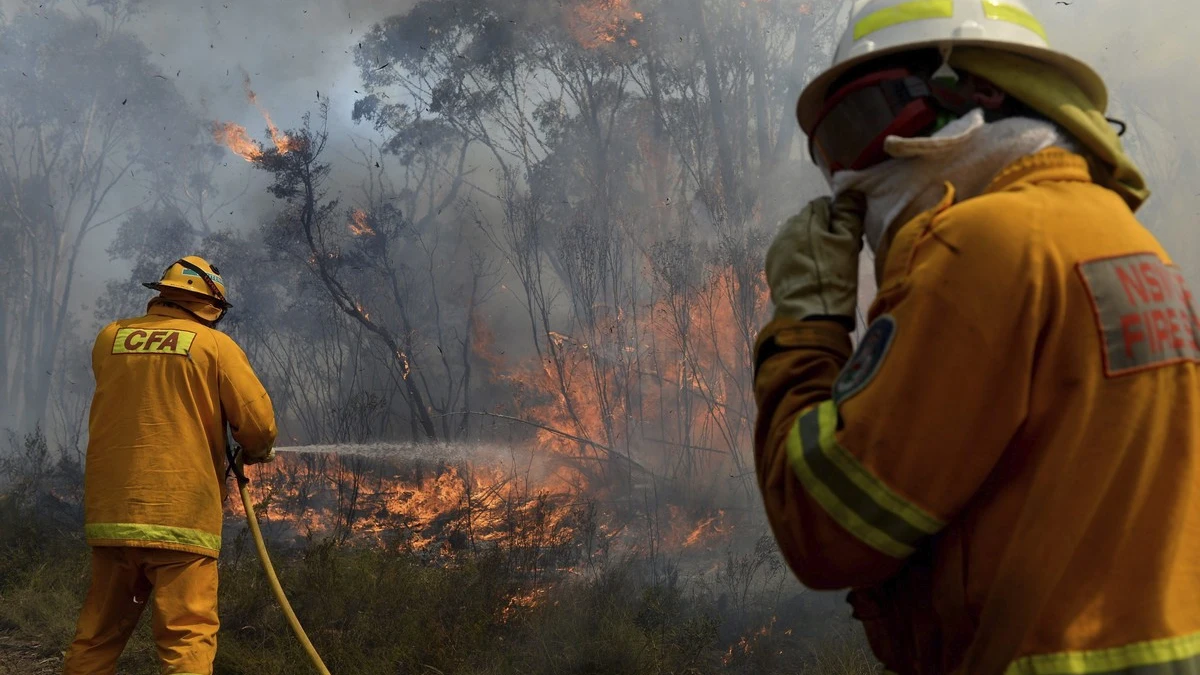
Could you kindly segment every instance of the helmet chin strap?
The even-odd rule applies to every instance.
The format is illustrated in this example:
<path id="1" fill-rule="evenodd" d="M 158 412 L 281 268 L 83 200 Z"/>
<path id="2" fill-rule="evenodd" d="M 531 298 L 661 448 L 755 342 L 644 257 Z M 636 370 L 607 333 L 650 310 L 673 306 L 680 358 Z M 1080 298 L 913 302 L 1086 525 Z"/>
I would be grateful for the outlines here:
<path id="1" fill-rule="evenodd" d="M 211 277 L 209 273 L 193 263 L 184 259 L 180 259 L 174 264 L 179 264 L 185 268 L 195 272 L 205 283 L 211 294 L 217 301 L 215 305 L 221 311 L 217 318 L 210 321 L 203 318 L 185 307 L 180 306 L 174 303 L 171 304 L 181 309 L 189 314 L 205 323 L 209 323 L 214 326 L 218 324 L 225 316 L 229 308 L 229 304 L 224 295 Z"/>

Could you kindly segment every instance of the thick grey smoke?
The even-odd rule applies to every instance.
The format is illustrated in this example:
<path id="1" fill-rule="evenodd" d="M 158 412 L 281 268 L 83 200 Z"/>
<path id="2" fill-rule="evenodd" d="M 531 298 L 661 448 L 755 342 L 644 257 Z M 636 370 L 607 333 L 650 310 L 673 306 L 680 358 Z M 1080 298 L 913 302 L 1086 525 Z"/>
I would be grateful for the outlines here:
<path id="1" fill-rule="evenodd" d="M 111 64 L 91 58 L 84 68 L 72 64 L 69 50 L 36 68 L 12 56 L 23 48 L 10 40 L 0 48 L 17 88 L 9 87 L 10 104 L 59 106 L 59 114 L 76 116 L 65 121 L 68 143 L 86 143 L 94 150 L 100 136 L 83 132 L 112 119 L 161 119 L 154 132 L 140 121 L 114 136 L 124 142 L 130 133 L 154 137 L 137 164 L 122 170 L 123 162 L 109 162 L 100 173 L 120 177 L 106 193 L 84 241 L 83 254 L 74 258 L 69 295 L 64 289 L 65 273 L 58 273 L 59 289 L 47 290 L 48 282 L 22 282 L 23 294 L 32 289 L 48 294 L 41 304 L 67 298 L 77 334 L 90 334 L 94 329 L 93 309 L 109 281 L 129 276 L 129 269 L 106 254 L 123 216 L 128 210 L 155 205 L 157 173 L 167 173 L 179 158 L 212 143 L 207 128 L 212 121 L 229 121 L 244 125 L 253 137 L 263 139 L 266 124 L 259 110 L 247 100 L 244 84 L 248 77 L 262 105 L 282 129 L 297 126 L 302 116 L 324 102 L 330 104 L 329 126 L 341 145 L 351 132 L 373 136 L 371 127 L 351 128 L 350 112 L 360 80 L 352 54 L 359 36 L 383 16 L 408 9 L 410 2 L 346 1 L 159 3 L 123 0 L 74 3 L 0 0 L 0 23 L 22 22 L 24 39 L 62 44 L 95 40 L 95 44 L 81 44 L 79 53 L 114 54 Z M 211 179 L 222 195 L 246 194 L 212 219 L 212 228 L 247 231 L 256 227 L 269 204 L 264 177 L 232 153 L 225 153 Z M 129 51 L 111 52 L 99 46 L 110 34 L 131 36 L 144 47 L 147 70 L 131 79 L 124 74 Z M 96 113 L 86 103 L 56 102 L 58 95 L 77 88 L 78 77 L 99 84 Z M 43 199 L 47 209 L 64 209 L 67 186 L 79 184 L 65 169 L 49 172 L 62 183 L 58 193 Z M 18 387 L 6 392 L 0 427 L 17 424 L 15 399 L 23 396 Z M 75 212 L 61 220 L 69 243 L 82 216 Z M 9 156 L 9 177 L 18 176 L 18 151 Z M 14 374 L 20 357 L 1 362 Z M 57 368 L 37 368 L 51 378 Z M 87 21 L 94 21 L 95 31 L 85 29 Z M 81 370 L 74 379 L 86 378 Z"/>
<path id="2" fill-rule="evenodd" d="M 700 0 L 656 0 L 653 5 L 672 8 L 673 17 L 660 23 L 659 44 L 643 43 L 641 55 L 656 47 L 656 67 L 667 70 L 660 82 L 647 83 L 647 71 L 639 71 L 635 82 L 624 82 L 630 91 L 638 91 L 637 101 L 622 107 L 622 118 L 608 117 L 608 123 L 620 128 L 610 146 L 617 166 L 641 164 L 643 175 L 636 181 L 615 170 L 612 190 L 597 190 L 579 177 L 591 156 L 586 141 L 577 146 L 559 139 L 588 138 L 565 104 L 543 106 L 510 116 L 509 130 L 537 125 L 556 141 L 557 160 L 535 168 L 551 197 L 539 202 L 531 198 L 511 203 L 530 222 L 543 215 L 542 228 L 559 227 L 574 235 L 575 257 L 568 260 L 580 268 L 591 262 L 596 278 L 614 262 L 605 246 L 595 246 L 596 236 L 611 219 L 626 232 L 643 233 L 657 225 L 665 235 L 651 244 L 668 244 L 641 257 L 630 253 L 645 241 L 633 237 L 623 240 L 620 262 L 633 261 L 619 273 L 637 279 L 638 287 L 629 289 L 629 279 L 617 279 L 618 291 L 610 294 L 604 284 L 576 273 L 570 288 L 553 278 L 563 273 L 547 263 L 549 245 L 530 229 L 492 231 L 502 246 L 505 233 L 517 241 L 529 235 L 533 254 L 523 261 L 552 281 L 550 287 L 537 289 L 547 294 L 550 319 L 532 328 L 521 304 L 529 301 L 507 267 L 488 307 L 459 312 L 463 322 L 448 321 L 446 333 L 433 338 L 429 320 L 444 310 L 450 315 L 461 309 L 447 300 L 466 293 L 466 286 L 442 293 L 442 306 L 419 305 L 413 322 L 425 331 L 425 364 L 433 364 L 425 398 L 408 409 L 444 412 L 435 422 L 441 438 L 454 438 L 460 418 L 450 413 L 493 411 L 523 383 L 505 389 L 477 371 L 468 388 L 475 398 L 461 403 L 444 392 L 444 382 L 462 380 L 464 367 L 472 358 L 474 319 L 483 319 L 494 332 L 492 348 L 500 365 L 483 366 L 500 372 L 497 381 L 520 374 L 524 364 L 511 355 L 537 347 L 547 373 L 555 362 L 585 365 L 568 369 L 575 379 L 578 406 L 599 407 L 591 393 L 608 387 L 627 396 L 613 395 L 606 403 L 603 429 L 598 422 L 588 429 L 581 423 L 552 418 L 545 421 L 569 431 L 575 441 L 580 436 L 637 456 L 678 454 L 674 467 L 684 466 L 720 486 L 734 485 L 732 472 L 707 472 L 706 458 L 723 454 L 708 447 L 748 448 L 748 435 L 740 431 L 752 416 L 750 396 L 743 396 L 742 416 L 709 416 L 735 428 L 691 423 L 696 411 L 715 404 L 707 377 L 721 378 L 722 370 L 740 375 L 728 378 L 733 404 L 737 404 L 737 385 L 748 381 L 749 364 L 732 358 L 730 368 L 674 372 L 684 364 L 709 358 L 664 347 L 675 335 L 660 328 L 663 322 L 687 323 L 705 318 L 665 311 L 666 307 L 645 316 L 658 324 L 634 326 L 635 334 L 624 342 L 612 335 L 612 327 L 628 331 L 629 320 L 608 322 L 609 315 L 636 316 L 648 287 L 668 285 L 685 289 L 678 299 L 688 300 L 699 257 L 686 237 L 671 239 L 670 226 L 714 229 L 712 211 L 702 207 L 699 194 L 717 184 L 714 156 L 722 153 L 757 170 L 749 157 L 767 155 L 744 132 L 756 114 L 722 90 L 717 99 L 740 118 L 727 118 L 727 130 L 740 146 L 716 151 L 707 146 L 716 123 L 709 123 L 711 98 L 703 94 L 711 82 L 698 75 L 694 15 Z M 359 41 L 383 19 L 401 16 L 416 4 L 413 0 L 221 0 L 213 1 L 139 1 L 140 12 L 128 18 L 121 29 L 145 44 L 151 66 L 159 71 L 149 77 L 166 79 L 191 107 L 200 142 L 204 142 L 204 125 L 220 121 L 245 126 L 251 137 L 266 142 L 263 114 L 246 98 L 246 79 L 257 96 L 257 101 L 282 131 L 299 126 L 302 116 L 328 101 L 330 144 L 322 160 L 335 163 L 329 190 L 351 192 L 370 170 L 354 175 L 355 149 L 348 144 L 352 137 L 382 139 L 370 124 L 355 125 L 352 120 L 353 106 L 367 94 L 358 59 Z M 1027 0 L 1027 4 L 1042 18 L 1053 42 L 1095 65 L 1109 83 L 1112 94 L 1112 114 L 1129 122 L 1128 146 L 1150 179 L 1154 195 L 1141 217 L 1171 251 L 1195 287 L 1200 287 L 1200 246 L 1196 245 L 1193 221 L 1200 205 L 1193 184 L 1200 170 L 1200 141 L 1190 130 L 1193 106 L 1200 98 L 1200 81 L 1192 76 L 1200 51 L 1193 37 L 1179 27 L 1193 24 L 1200 10 L 1188 2 L 1130 2 L 1126 0 Z M 323 306 L 304 307 L 306 311 L 289 311 L 288 297 L 272 297 L 266 292 L 262 298 L 246 299 L 237 309 L 247 317 L 255 306 L 278 312 L 270 318 L 285 337 L 256 335 L 259 353 L 251 355 L 265 364 L 272 396 L 289 417 L 291 437 L 281 437 L 280 444 L 374 442 L 384 435 L 417 437 L 416 425 L 398 421 L 407 411 L 401 393 L 409 371 L 396 375 L 396 350 L 380 350 L 378 337 L 326 301 Z M 849 3 L 832 0 L 773 0 L 762 5 L 793 5 L 805 18 L 804 50 L 778 49 L 788 55 L 766 68 L 782 70 L 772 82 L 777 91 L 793 89 L 827 64 L 833 38 L 845 22 Z M 277 215 L 285 216 L 280 203 L 265 192 L 270 177 L 229 151 L 221 149 L 212 179 L 223 197 L 245 190 L 244 196 L 212 216 L 212 229 L 253 232 Z M 76 289 L 70 300 L 78 335 L 89 344 L 95 327 L 94 306 L 106 289 L 106 281 L 124 279 L 130 274 L 124 263 L 111 263 L 106 251 L 118 232 L 119 218 L 91 234 L 74 273 Z M 744 181 L 765 197 L 757 213 L 799 209 L 807 198 L 825 190 L 822 181 L 800 158 L 799 143 L 785 161 L 780 161 L 763 179 Z M 523 15 L 561 11 L 569 3 L 555 0 L 441 0 L 433 8 L 462 7 L 482 13 L 503 6 L 506 19 L 472 46 L 471 58 L 492 56 L 511 36 L 507 25 Z M 78 5 L 52 1 L 0 0 L 0 25 L 24 12 L 35 16 L 44 11 L 101 13 L 95 5 L 112 4 L 115 0 L 94 1 Z M 89 382 L 86 347 L 72 342 L 54 366 L 44 369 L 48 378 L 70 368 L 67 377 L 59 380 L 86 392 Z M 153 167 L 118 186 L 118 193 L 104 209 L 104 217 L 119 216 L 121 211 L 155 197 L 148 188 Z M 456 253 L 448 248 L 426 258 L 445 288 L 458 276 L 468 277 L 468 253 Z M 743 276 L 752 292 L 762 260 L 755 250 L 738 259 L 736 255 L 753 247 L 725 251 L 734 262 L 743 261 Z M 164 98 L 120 95 L 112 109 L 162 111 Z M 481 165 L 469 180 L 497 182 L 485 150 L 476 142 L 468 155 L 471 166 Z M 777 132 L 792 120 L 781 95 L 763 106 L 771 109 L 761 117 L 774 120 Z M 418 137 L 417 146 L 441 133 L 459 139 L 427 118 L 408 137 Z M 723 84 L 745 100 L 747 76 L 731 67 L 732 76 Z M 725 47 L 735 53 L 739 44 L 754 43 L 726 26 L 725 36 L 732 42 L 712 51 L 723 59 Z M 580 194 L 598 204 L 597 214 L 616 204 L 624 212 L 613 218 L 591 217 Z M 674 137 L 660 129 L 654 139 L 654 114 L 674 114 Z M 530 99 L 546 95 L 547 77 L 528 77 Z M 653 254 L 659 257 L 659 276 L 640 277 L 643 262 Z M 713 14 L 746 4 L 737 0 L 706 0 Z M 492 427 L 484 434 L 515 436 L 495 415 L 485 420 Z M 664 113 L 651 111 L 645 102 L 659 96 L 677 107 Z M 473 205 L 499 221 L 505 218 L 495 201 Z M 331 215 L 329 232 L 344 235 L 344 214 Z M 0 240 L 0 293 L 8 289 L 4 253 Z M 463 225 L 449 217 L 430 219 L 436 229 Z M 376 317 L 387 312 L 385 301 L 366 297 Z M 647 163 L 672 176 L 657 186 Z M 397 34 L 409 36 L 420 33 L 420 26 L 397 25 Z M 660 422 L 643 424 L 646 411 L 657 405 Z M 16 422 L 0 404 L 0 429 Z M 373 237 L 358 239 L 361 257 L 372 253 L 364 241 L 384 241 Z M 73 400 L 76 409 L 60 415 L 69 419 L 84 408 L 86 399 Z M 363 282 L 359 297 L 387 286 Z M 655 155 L 654 140 L 662 143 L 661 156 L 649 163 L 643 157 Z M 172 223 L 164 223 L 154 232 L 169 239 Z M 400 87 L 392 83 L 390 104 L 404 95 Z M 471 222 L 462 238 L 481 237 Z M 578 63 L 566 58 L 552 67 L 574 68 Z M 557 321 L 568 306 L 574 324 Z M 674 88 L 666 96 L 639 89 Z M 445 107 L 463 103 L 445 92 Z M 68 73 L 41 73 L 48 83 L 55 75 L 67 80 Z M 557 185 L 556 179 L 574 174 L 574 183 Z M 695 155 L 682 163 L 678 158 L 684 148 Z M 864 291 L 870 284 L 870 268 L 864 266 Z M 742 467 L 738 479 L 753 475 L 752 467 Z M 395 336 L 413 335 L 419 331 L 394 329 Z M 299 281 L 289 291 L 298 294 L 306 291 Z M 326 356 L 325 371 L 311 368 Z M 725 296 L 718 293 L 708 297 L 716 305 Z M 601 83 L 613 70 L 599 69 Z M 571 293 L 590 301 L 571 303 Z M 0 204 L 0 229 L 4 224 L 4 204 Z M 689 339 L 704 341 L 699 329 Z M 514 413 L 531 417 L 537 413 L 519 410 Z M 424 283 L 425 277 L 417 276 L 412 286 Z M 422 346 L 399 345 L 410 352 Z M 688 165 L 687 171 L 676 171 L 675 165 Z M 243 300 L 253 289 L 240 289 Z M 750 310 L 761 310 L 751 297 Z M 6 45 L 0 43 L 0 60 L 5 54 Z M 293 258 L 303 262 L 308 250 Z M 645 396 L 640 404 L 630 404 L 638 396 Z M 369 225 L 383 231 L 376 219 Z M 613 97 L 614 88 L 601 94 Z M 380 221 L 389 213 L 381 208 Z M 562 435 L 551 439 L 564 444 Z M 235 251 L 215 250 L 212 255 Z M 139 294 L 133 304 L 144 300 Z"/>
<path id="3" fill-rule="evenodd" d="M 257 132 L 262 128 L 261 118 L 246 102 L 242 87 L 244 72 L 250 75 L 255 90 L 282 127 L 298 124 L 300 113 L 313 107 L 319 92 L 334 102 L 330 117 L 335 124 L 347 123 L 359 77 L 351 55 L 359 39 L 373 23 L 389 15 L 406 11 L 411 2 L 386 2 L 378 0 L 341 0 L 334 2 L 303 0 L 295 2 L 156 2 L 132 22 L 131 29 L 145 41 L 167 74 L 179 73 L 179 87 L 211 116 L 241 123 Z"/>
<path id="4" fill-rule="evenodd" d="M 346 159 L 356 157 L 350 139 L 381 139 L 371 126 L 351 121 L 353 105 L 367 93 L 356 58 L 360 41 L 379 21 L 406 13 L 415 1 L 225 0 L 198 3 L 176 0 L 168 2 L 134 2 L 140 10 L 126 19 L 119 29 L 138 38 L 146 47 L 149 62 L 188 104 L 202 142 L 204 125 L 217 121 L 242 124 L 253 139 L 266 140 L 264 118 L 245 94 L 246 79 L 279 129 L 296 128 L 304 114 L 328 102 L 330 145 L 325 158 L 334 163 L 333 191 L 352 191 L 359 179 Z M 1198 206 L 1192 183 L 1199 168 L 1200 144 L 1188 133 L 1191 105 L 1199 98 L 1200 86 L 1190 72 L 1199 48 L 1175 27 L 1187 24 L 1197 11 L 1187 3 L 1157 3 L 1151 10 L 1115 0 L 1028 0 L 1027 4 L 1042 18 L 1054 43 L 1092 63 L 1108 81 L 1112 94 L 1112 114 L 1129 122 L 1128 146 L 1148 176 L 1155 195 L 1142 213 L 1143 222 L 1160 237 L 1195 285 L 1200 282 L 1200 250 L 1191 223 Z M 269 177 L 232 153 L 223 150 L 212 179 L 222 195 L 234 195 L 244 188 L 246 195 L 211 217 L 214 230 L 254 231 L 278 206 L 265 191 Z M 79 334 L 89 334 L 94 328 L 93 308 L 109 280 L 129 276 L 122 263 L 113 264 L 105 251 L 116 234 L 119 218 L 89 234 L 86 254 L 77 262 L 70 308 L 77 313 Z M 803 4 L 816 15 L 814 25 L 830 27 L 813 35 L 808 56 L 791 79 L 798 84 L 822 67 L 850 3 L 828 1 Z M 766 206 L 786 212 L 825 188 L 812 171 L 798 165 L 781 165 L 769 186 L 796 202 Z M 3 20 L 55 11 L 71 15 L 83 11 L 99 17 L 108 0 L 83 4 L 0 0 Z M 146 169 L 118 184 L 102 215 L 106 219 L 153 198 Z M 122 112 L 166 112 L 162 99 L 123 95 Z M 496 1 L 489 7 L 503 7 L 510 17 L 523 15 L 512 7 L 541 8 L 541 4 Z M 472 147 L 471 164 L 486 164 L 487 151 Z M 689 3 L 676 3 L 680 25 L 686 25 Z M 693 207 L 695 221 L 703 225 L 708 215 Z M 494 48 L 503 42 L 483 40 L 476 48 Z M 485 4 L 462 2 L 463 7 Z"/>
<path id="5" fill-rule="evenodd" d="M 349 117 L 361 81 L 352 54 L 358 39 L 376 20 L 408 10 L 412 0 L 260 1 L 219 0 L 199 3 L 178 1 L 143 4 L 141 12 L 130 19 L 126 29 L 146 44 L 152 61 L 175 85 L 204 121 L 232 122 L 245 126 L 251 136 L 263 141 L 266 124 L 258 109 L 247 100 L 244 84 L 247 77 L 260 102 L 281 129 L 296 127 L 304 113 L 316 110 L 321 99 L 330 103 L 329 125 L 336 139 L 348 132 L 372 135 L 371 129 L 353 125 Z M 255 226 L 267 205 L 262 175 L 230 152 L 225 158 L 226 169 L 219 174 L 219 186 L 229 191 L 249 180 L 253 186 L 244 199 L 214 219 L 214 224 L 222 228 L 242 229 Z M 105 255 L 93 256 L 83 274 L 103 279 L 125 271 L 112 269 Z M 102 235 L 95 242 L 99 250 L 108 243 Z M 80 297 L 84 303 L 95 299 Z"/>

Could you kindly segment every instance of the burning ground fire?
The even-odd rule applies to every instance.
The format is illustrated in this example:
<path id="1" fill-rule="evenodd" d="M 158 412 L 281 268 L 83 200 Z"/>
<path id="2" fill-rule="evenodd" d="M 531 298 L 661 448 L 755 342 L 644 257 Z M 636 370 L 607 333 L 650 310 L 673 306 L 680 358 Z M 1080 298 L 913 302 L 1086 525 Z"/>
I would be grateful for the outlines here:
<path id="1" fill-rule="evenodd" d="M 627 311 L 605 313 L 589 334 L 553 333 L 546 338 L 556 358 L 505 356 L 483 320 L 476 321 L 471 346 L 494 382 L 514 394 L 505 415 L 534 423 L 534 430 L 501 451 L 474 448 L 446 454 L 446 446 L 387 447 L 387 452 L 365 452 L 352 447 L 299 448 L 279 454 L 275 463 L 250 467 L 251 488 L 266 534 L 276 539 L 316 537 L 410 550 L 433 560 L 450 560 L 491 546 L 521 553 L 536 570 L 572 575 L 584 559 L 611 550 L 688 559 L 693 565 L 713 567 L 735 540 L 759 536 L 761 525 L 755 510 L 719 509 L 709 500 L 696 507 L 657 497 L 659 485 L 668 485 L 688 450 L 689 476 L 729 476 L 749 441 L 754 402 L 747 384 L 736 373 L 749 372 L 744 340 L 732 301 L 740 293 L 733 270 L 713 268 L 683 310 L 662 300 Z M 351 211 L 348 229 L 369 228 L 367 213 Z M 241 506 L 235 498 L 230 503 L 230 527 L 240 526 Z M 542 597 L 536 593 L 515 600 L 511 610 L 516 612 Z M 605 396 L 623 386 L 636 396 Z M 754 289 L 759 306 L 766 306 L 765 289 Z M 637 420 L 637 426 L 614 427 L 614 420 Z M 621 385 L 629 378 L 646 378 L 642 385 Z"/>
<path id="2" fill-rule="evenodd" d="M 644 19 L 643 13 L 632 8 L 629 0 L 586 0 L 578 3 L 566 17 L 567 28 L 580 45 L 587 49 L 593 49 L 627 39 L 631 46 L 638 47 L 637 39 L 627 37 L 631 25 Z"/>
<path id="3" fill-rule="evenodd" d="M 351 215 L 351 220 L 348 225 L 349 232 L 356 237 L 361 236 L 374 236 L 375 232 L 368 223 L 368 214 L 362 209 L 357 208 L 352 210 Z"/>
<path id="4" fill-rule="evenodd" d="M 458 460 L 431 461 L 400 455 L 366 456 L 354 453 L 354 447 L 342 447 L 343 453 L 297 450 L 278 453 L 276 462 L 246 468 L 264 531 L 276 538 L 327 537 L 376 545 L 396 545 L 437 558 L 498 543 L 565 555 L 582 545 L 588 526 L 596 526 L 602 538 L 624 540 L 630 550 L 637 550 L 639 534 L 607 513 L 596 523 L 583 522 L 589 495 L 575 493 L 562 479 L 561 470 L 549 470 L 539 477 L 494 463 Z M 655 526 L 656 546 L 676 552 L 710 553 L 728 542 L 735 525 L 724 510 L 696 519 L 681 507 L 667 506 L 659 516 L 666 522 Z M 244 514 L 239 500 L 227 500 L 232 524 L 239 525 Z"/>
<path id="5" fill-rule="evenodd" d="M 728 666 L 740 657 L 746 657 L 757 651 L 763 642 L 768 642 L 775 633 L 775 626 L 778 621 L 778 616 L 772 616 L 767 624 L 747 635 L 740 637 L 737 643 L 729 647 L 722 659 L 723 665 Z M 793 633 L 793 629 L 789 628 L 780 633 L 782 637 L 790 637 Z"/>
<path id="6" fill-rule="evenodd" d="M 229 122 L 215 122 L 213 126 L 212 134 L 215 141 L 227 147 L 247 161 L 254 162 L 261 158 L 263 154 L 262 145 L 250 138 L 244 126 Z M 248 74 L 244 80 L 244 87 L 247 98 L 258 110 L 265 120 L 274 146 L 280 154 L 285 154 L 293 149 L 294 141 L 278 129 L 267 111 L 258 101 L 257 96 L 250 86 L 250 80 Z"/>
<path id="7" fill-rule="evenodd" d="M 498 618 L 503 623 L 551 601 L 553 584 L 584 575 L 609 555 L 647 554 L 678 561 L 685 557 L 712 572 L 733 540 L 736 525 L 724 510 L 698 518 L 673 505 L 660 510 L 658 522 L 618 515 L 601 498 L 580 494 L 560 481 L 554 470 L 529 470 L 533 463 L 522 463 L 517 467 L 486 459 L 494 450 L 483 452 L 475 461 L 462 458 L 468 449 L 449 459 L 433 461 L 403 451 L 378 453 L 377 447 L 358 455 L 352 446 L 278 452 L 274 463 L 247 467 L 250 489 L 264 534 L 276 543 L 306 540 L 311 537 L 410 552 L 436 564 L 449 564 L 490 548 L 504 550 L 532 580 L 523 590 L 514 592 Z M 244 512 L 239 499 L 227 499 L 226 528 L 243 528 Z M 746 533 L 756 529 L 747 522 Z"/>

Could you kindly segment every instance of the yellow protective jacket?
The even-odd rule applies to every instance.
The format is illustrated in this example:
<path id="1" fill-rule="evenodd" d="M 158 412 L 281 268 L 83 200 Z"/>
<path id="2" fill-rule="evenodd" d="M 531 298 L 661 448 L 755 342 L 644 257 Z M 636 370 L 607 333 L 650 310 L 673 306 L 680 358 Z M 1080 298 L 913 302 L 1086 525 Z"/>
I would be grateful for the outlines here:
<path id="1" fill-rule="evenodd" d="M 249 459 L 268 457 L 277 433 L 271 400 L 241 350 L 230 337 L 197 321 L 179 307 L 153 300 L 146 316 L 113 322 L 98 333 L 92 356 L 96 387 L 91 407 L 85 475 L 85 533 L 91 546 L 132 546 L 180 550 L 216 557 L 221 546 L 222 504 L 225 496 L 226 422 Z"/>
<path id="2" fill-rule="evenodd" d="M 804 584 L 819 589 L 853 588 L 849 599 L 879 658 L 895 673 L 986 675 L 1112 673 L 1151 675 L 1200 673 L 1200 307 L 1163 249 L 1116 194 L 1092 183 L 1084 159 L 1054 148 L 1007 166 L 982 196 L 955 204 L 951 186 L 941 204 L 900 228 L 886 256 L 869 329 L 854 354 L 847 332 L 836 323 L 775 321 L 763 330 L 756 345 L 756 468 L 770 523 L 788 562 Z"/>

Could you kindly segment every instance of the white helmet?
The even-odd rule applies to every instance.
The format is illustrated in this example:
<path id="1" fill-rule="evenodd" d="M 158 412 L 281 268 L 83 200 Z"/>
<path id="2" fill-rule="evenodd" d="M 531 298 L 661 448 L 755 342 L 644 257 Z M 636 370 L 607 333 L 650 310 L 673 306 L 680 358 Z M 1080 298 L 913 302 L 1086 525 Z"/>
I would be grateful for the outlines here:
<path id="1" fill-rule="evenodd" d="M 856 0 L 851 10 L 850 21 L 831 66 L 804 89 L 797 105 L 797 118 L 805 133 L 811 134 L 827 98 L 829 87 L 840 77 L 853 68 L 877 58 L 905 51 L 934 48 L 945 51 L 955 46 L 987 47 L 1021 54 L 1056 67 L 1077 83 L 1101 111 L 1107 108 L 1107 92 L 1102 79 L 1091 67 L 1074 58 L 1050 48 L 1044 29 L 1021 0 Z"/>

